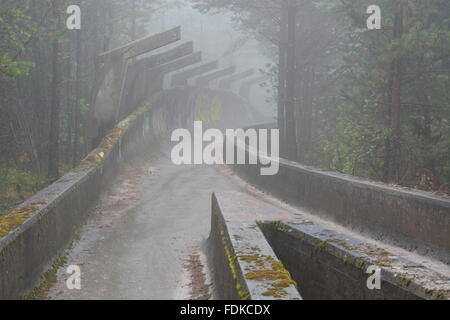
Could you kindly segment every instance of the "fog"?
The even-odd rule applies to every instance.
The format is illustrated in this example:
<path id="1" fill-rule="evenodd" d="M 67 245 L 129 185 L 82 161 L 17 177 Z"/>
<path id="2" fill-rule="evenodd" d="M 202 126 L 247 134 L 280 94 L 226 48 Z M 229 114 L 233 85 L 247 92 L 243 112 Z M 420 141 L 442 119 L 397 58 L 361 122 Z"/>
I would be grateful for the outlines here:
<path id="1" fill-rule="evenodd" d="M 450 300 L 450 0 L 0 0 L 0 299 L 111 300 L 293 300 L 282 308 L 300 311 L 298 300 Z M 172 319 L 188 316 L 226 317 L 259 311 L 281 318 L 269 301 L 259 304 L 186 303 L 182 301 L 167 305 L 155 302 L 155 310 Z"/>
<path id="2" fill-rule="evenodd" d="M 149 34 L 161 32 L 177 26 L 181 26 L 182 34 L 182 41 L 194 40 L 195 50 L 201 51 L 203 56 L 202 63 L 218 60 L 220 68 L 236 65 L 237 72 L 245 71 L 251 68 L 255 69 L 254 78 L 261 75 L 260 69 L 267 72 L 267 64 L 271 62 L 261 44 L 241 29 L 233 19 L 233 15 L 229 13 L 204 14 L 193 8 L 193 3 L 188 0 L 181 0 L 174 5 L 160 6 L 158 12 L 149 18 L 147 29 Z M 259 86 L 253 86 L 251 93 L 251 103 L 264 115 L 269 118 L 276 118 L 276 104 L 273 97 L 273 90 L 268 90 Z M 167 50 L 170 46 L 158 50 L 161 51 Z M 237 91 L 236 84 L 233 89 Z M 167 82 L 169 77 L 165 77 Z"/>

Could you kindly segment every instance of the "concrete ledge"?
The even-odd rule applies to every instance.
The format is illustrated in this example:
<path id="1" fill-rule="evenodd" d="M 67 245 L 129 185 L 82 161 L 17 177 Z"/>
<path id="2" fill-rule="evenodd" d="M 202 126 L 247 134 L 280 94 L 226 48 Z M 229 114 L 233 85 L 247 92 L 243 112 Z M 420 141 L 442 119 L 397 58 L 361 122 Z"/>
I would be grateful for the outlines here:
<path id="1" fill-rule="evenodd" d="M 216 290 L 220 299 L 233 300 L 285 300 L 302 299 L 295 287 L 295 283 L 288 272 L 278 259 L 260 231 L 252 214 L 240 210 L 243 203 L 239 202 L 239 194 L 227 193 L 213 194 L 212 203 L 212 219 L 211 234 L 209 239 L 210 243 Z"/>
<path id="2" fill-rule="evenodd" d="M 298 213 L 291 213 L 273 206 L 251 196 L 238 192 L 225 192 L 213 196 L 213 214 L 211 238 L 214 250 L 214 264 L 220 277 L 217 286 L 230 298 L 236 297 L 236 291 L 233 287 L 236 282 L 243 288 L 252 288 L 246 276 L 246 262 L 256 255 L 269 255 L 276 259 L 280 259 L 298 286 L 298 290 L 304 299 L 373 300 L 385 299 L 394 300 L 446 300 L 450 299 L 450 268 L 432 269 L 426 265 L 411 261 L 405 250 L 378 247 L 366 239 L 330 230 Z M 375 266 L 381 268 L 381 290 L 369 290 L 367 286 L 368 275 L 366 271 L 369 266 Z M 249 296 L 261 297 L 260 291 Z M 235 271 L 229 271 L 230 260 Z M 293 299 L 290 294 L 284 298 Z"/>
<path id="3" fill-rule="evenodd" d="M 280 159 L 280 172 L 274 176 L 260 176 L 260 165 L 236 165 L 232 168 L 241 176 L 253 184 L 283 200 L 306 209 L 320 216 L 338 223 L 344 226 L 369 234 L 376 239 L 383 239 L 403 248 L 436 258 L 450 265 L 450 199 L 437 196 L 431 193 L 417 191 L 405 188 L 394 187 L 332 172 L 326 172 L 310 167 L 303 166 L 298 163 Z"/>
<path id="4" fill-rule="evenodd" d="M 149 126 L 144 126 L 159 98 L 155 97 L 132 115 L 118 124 L 115 129 L 108 133 L 98 148 L 94 150 L 83 160 L 78 168 L 70 172 L 29 199 L 23 204 L 8 214 L 0 218 L 0 223 L 10 224 L 3 229 L 4 236 L 0 240 L 0 299 L 20 299 L 35 287 L 41 276 L 63 252 L 72 239 L 74 232 L 83 222 L 90 208 L 97 202 L 103 188 L 112 181 L 118 171 L 118 167 L 130 159 L 133 147 L 139 146 L 143 148 L 147 142 L 153 140 L 148 138 L 156 132 Z"/>
<path id="5" fill-rule="evenodd" d="M 298 219 L 298 221 L 276 222 L 261 222 L 261 228 L 277 254 L 291 273 L 294 279 L 301 284 L 301 292 L 305 299 L 318 299 L 407 300 L 450 300 L 450 278 L 449 269 L 438 272 L 419 263 L 415 263 L 396 252 L 377 247 L 369 243 L 322 227 L 307 220 Z M 366 272 L 371 265 L 381 268 L 381 290 L 369 290 L 367 286 L 367 280 L 369 276 Z"/>
<path id="6" fill-rule="evenodd" d="M 74 231 L 90 207 L 96 200 L 99 194 L 101 179 L 101 172 L 92 167 L 69 174 L 28 200 L 21 208 L 27 208 L 36 203 L 41 204 L 19 228 L 13 231 L 0 240 L 0 299 L 17 299 L 32 289 L 37 280 L 70 241 Z"/>

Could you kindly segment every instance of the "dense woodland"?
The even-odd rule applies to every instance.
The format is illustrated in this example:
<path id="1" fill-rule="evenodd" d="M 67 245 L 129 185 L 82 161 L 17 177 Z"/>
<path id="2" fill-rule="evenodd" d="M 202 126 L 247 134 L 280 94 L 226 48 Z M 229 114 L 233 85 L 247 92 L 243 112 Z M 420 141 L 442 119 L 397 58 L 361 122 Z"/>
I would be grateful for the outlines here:
<path id="1" fill-rule="evenodd" d="M 244 32 L 260 41 L 262 51 L 274 61 L 267 69 L 273 80 L 274 101 L 278 104 L 278 118 L 282 134 L 282 150 L 285 156 L 303 163 L 375 180 L 444 193 L 450 180 L 450 0 L 192 0 L 197 9 L 204 12 L 232 12 L 237 23 Z M 0 213 L 15 205 L 77 164 L 88 151 L 85 130 L 91 102 L 95 58 L 99 53 L 144 35 L 148 18 L 177 1 L 153 0 L 0 0 Z M 66 8 L 73 4 L 81 5 L 83 15 L 82 30 L 69 31 L 65 28 Z M 382 30 L 366 30 L 367 6 L 378 4 L 382 10 Z M 287 68 L 288 57 L 295 63 L 294 68 Z M 290 22 L 296 26 L 295 30 L 286 26 Z M 294 80 L 286 87 L 286 79 Z"/>
<path id="2" fill-rule="evenodd" d="M 30 195 L 75 166 L 88 151 L 85 130 L 91 102 L 95 59 L 98 54 L 147 34 L 146 23 L 150 17 L 173 3 L 173 1 L 141 0 L 0 0 L 0 178 L 0 213 L 17 204 Z M 70 30 L 66 29 L 67 9 L 69 5 L 80 5 L 82 13 L 82 24 L 80 30 Z"/>
<path id="3" fill-rule="evenodd" d="M 384 182 L 419 188 L 444 194 L 448 192 L 450 176 L 450 1 L 444 0 L 193 0 L 198 8 L 206 12 L 230 11 L 241 28 L 257 37 L 273 60 L 272 68 L 274 96 L 278 103 L 278 118 L 282 139 L 282 151 L 285 157 L 310 165 Z M 371 4 L 381 7 L 381 30 L 369 30 L 367 9 Z M 292 64 L 286 64 L 291 55 Z M 289 28 L 289 23 L 296 27 Z"/>

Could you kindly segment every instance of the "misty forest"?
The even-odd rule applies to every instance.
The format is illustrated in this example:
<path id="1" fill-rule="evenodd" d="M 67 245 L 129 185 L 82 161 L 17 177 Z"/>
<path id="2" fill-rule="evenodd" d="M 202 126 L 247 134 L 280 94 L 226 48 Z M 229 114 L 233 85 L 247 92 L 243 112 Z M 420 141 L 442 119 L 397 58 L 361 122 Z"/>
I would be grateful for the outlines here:
<path id="1" fill-rule="evenodd" d="M 176 305 L 157 304 L 166 317 L 259 314 L 279 311 L 267 304 L 188 304 L 185 300 L 450 300 L 450 0 L 0 0 L 0 299 L 51 300 L 181 300 Z"/>
<path id="2" fill-rule="evenodd" d="M 317 167 L 379 181 L 446 194 L 450 177 L 450 56 L 450 2 L 445 0 L 383 0 L 371 1 L 349 0 L 306 0 L 292 1 L 270 0 L 193 0 L 189 3 L 173 0 L 97 0 L 0 0 L 0 174 L 0 211 L 5 212 L 72 168 L 90 151 L 86 126 L 89 121 L 95 70 L 95 58 L 98 54 L 154 32 L 148 23 L 170 8 L 181 15 L 187 6 L 212 17 L 225 13 L 230 17 L 230 25 L 242 34 L 241 40 L 234 44 L 236 51 L 249 39 L 256 39 L 259 53 L 267 59 L 258 71 L 269 76 L 270 80 L 262 89 L 270 93 L 267 106 L 273 120 L 277 119 L 281 131 L 282 157 Z M 72 4 L 80 5 L 83 13 L 83 28 L 71 32 L 65 28 L 66 8 Z M 367 31 L 367 6 L 373 3 L 382 6 L 382 29 Z M 296 26 L 287 33 L 290 23 Z M 212 24 L 203 28 L 215 28 Z"/>

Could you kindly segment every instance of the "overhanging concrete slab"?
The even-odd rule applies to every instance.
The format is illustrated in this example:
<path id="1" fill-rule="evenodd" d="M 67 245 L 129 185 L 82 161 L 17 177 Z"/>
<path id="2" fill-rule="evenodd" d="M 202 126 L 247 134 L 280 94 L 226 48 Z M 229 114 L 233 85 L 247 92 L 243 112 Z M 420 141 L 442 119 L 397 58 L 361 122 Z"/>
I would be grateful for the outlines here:
<path id="1" fill-rule="evenodd" d="M 177 41 L 181 39 L 181 27 L 178 26 L 170 30 L 146 37 L 136 40 L 125 45 L 111 50 L 106 52 L 99 55 L 98 58 L 102 61 L 109 59 L 112 57 L 124 55 L 126 54 L 127 58 L 132 58 L 160 48 L 169 44 Z"/>
<path id="2" fill-rule="evenodd" d="M 168 63 L 172 61 L 180 58 L 187 55 L 194 53 L 194 44 L 191 40 L 190 42 L 184 43 L 174 48 L 158 54 L 153 55 L 137 60 L 133 66 L 139 70 L 143 69 L 147 69 L 156 67 L 160 65 Z"/>
<path id="3" fill-rule="evenodd" d="M 176 74 L 172 77 L 172 86 L 182 86 L 187 85 L 189 79 L 206 73 L 216 69 L 218 68 L 218 61 L 214 61 L 207 63 L 190 69 L 180 73 Z"/>
<path id="4" fill-rule="evenodd" d="M 124 96 L 126 85 L 127 74 L 130 64 L 130 59 L 135 58 L 141 55 L 169 44 L 180 40 L 181 36 L 181 30 L 179 26 L 170 30 L 154 35 L 137 40 L 99 55 L 96 60 L 96 79 L 94 85 L 92 103 L 93 107 L 92 111 L 93 115 L 89 118 L 94 120 L 89 124 L 88 131 L 89 136 L 93 139 L 99 135 L 101 136 L 107 130 L 112 127 L 119 118 L 121 106 Z"/>
<path id="5" fill-rule="evenodd" d="M 198 86 L 207 86 L 213 81 L 221 78 L 234 73 L 236 69 L 235 65 L 230 67 L 226 68 L 211 73 L 204 76 L 199 77 L 195 80 L 195 84 Z"/>

